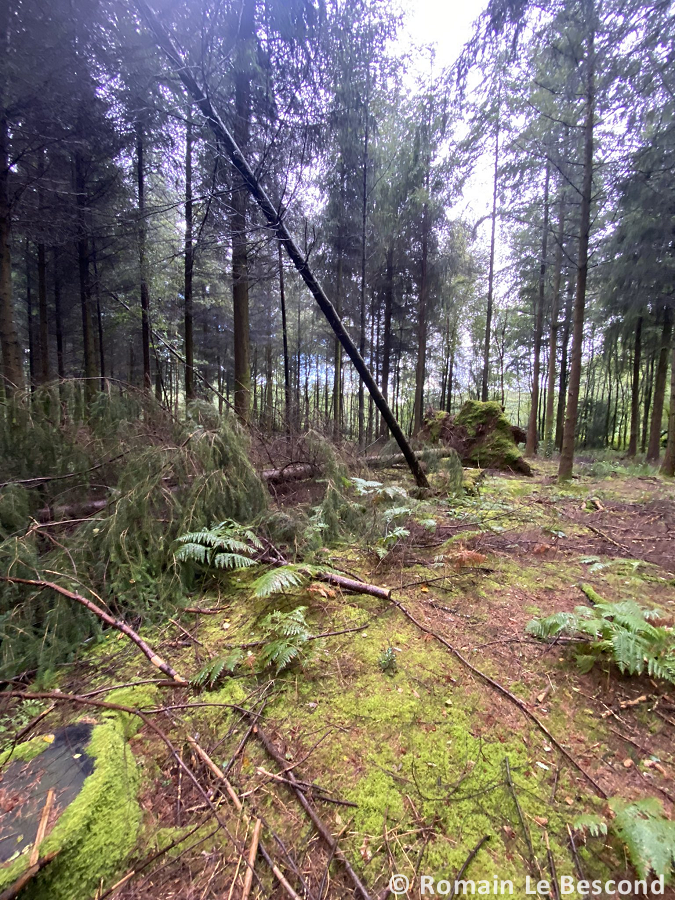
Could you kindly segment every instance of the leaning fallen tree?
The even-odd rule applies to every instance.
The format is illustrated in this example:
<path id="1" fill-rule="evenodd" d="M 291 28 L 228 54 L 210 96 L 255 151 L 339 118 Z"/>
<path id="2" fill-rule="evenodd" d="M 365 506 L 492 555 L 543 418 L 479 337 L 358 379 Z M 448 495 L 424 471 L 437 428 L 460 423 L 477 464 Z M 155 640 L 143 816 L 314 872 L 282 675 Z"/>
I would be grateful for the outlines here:
<path id="1" fill-rule="evenodd" d="M 420 487 L 428 487 L 426 475 L 376 382 L 336 311 L 286 226 L 281 209 L 274 206 L 209 98 L 207 90 L 199 85 L 171 37 L 144 0 L 135 0 L 139 11 L 153 33 L 159 46 L 173 65 L 178 76 L 207 121 L 218 142 L 226 151 L 231 163 L 238 173 L 281 245 L 285 250 L 322 311 L 333 331 L 352 361 L 363 383 L 368 390 Z"/>

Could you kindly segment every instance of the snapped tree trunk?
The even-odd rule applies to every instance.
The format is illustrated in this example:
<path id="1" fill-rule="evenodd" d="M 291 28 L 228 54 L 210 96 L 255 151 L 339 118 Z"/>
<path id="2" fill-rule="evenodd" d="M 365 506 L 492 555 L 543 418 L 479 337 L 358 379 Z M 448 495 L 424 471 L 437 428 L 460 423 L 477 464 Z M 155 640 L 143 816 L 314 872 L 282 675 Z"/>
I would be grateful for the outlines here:
<path id="1" fill-rule="evenodd" d="M 396 440 L 419 486 L 428 488 L 428 482 L 421 466 L 369 370 L 332 305 L 301 252 L 284 221 L 255 176 L 232 136 L 213 106 L 206 91 L 202 90 L 185 65 L 171 38 L 143 0 L 137 0 L 137 6 L 152 30 L 160 46 L 174 65 L 179 76 L 203 114 L 209 126 L 226 151 L 232 164 L 242 178 L 265 218 L 271 230 L 276 234 L 331 327 L 349 356 Z"/>
<path id="2" fill-rule="evenodd" d="M 538 424 L 537 419 L 539 403 L 539 387 L 541 360 L 541 348 L 543 325 L 543 313 L 545 293 L 545 282 L 547 263 L 547 254 L 549 219 L 549 201 L 550 165 L 547 160 L 546 168 L 544 198 L 544 215 L 538 292 L 535 313 L 534 344 L 534 352 L 531 400 L 525 455 L 531 457 L 536 455 L 538 444 Z"/>
<path id="3" fill-rule="evenodd" d="M 591 215 L 591 207 L 593 180 L 595 89 L 595 15 L 594 0 L 587 0 L 587 13 L 588 41 L 586 67 L 583 181 L 581 199 L 576 291 L 574 304 L 571 364 L 566 413 L 559 470 L 559 480 L 566 480 L 572 477 L 582 363 L 583 339 Z"/>
<path id="4" fill-rule="evenodd" d="M 665 399 L 668 362 L 672 332 L 672 310 L 667 306 L 664 310 L 664 318 L 660 349 L 656 372 L 653 399 L 652 414 L 647 455 L 647 460 L 654 462 L 658 461 L 660 453 L 662 422 Z"/>
<path id="5" fill-rule="evenodd" d="M 184 246 L 184 332 L 185 354 L 185 389 L 186 401 L 193 400 L 195 395 L 194 388 L 194 348 L 193 325 L 193 269 L 194 265 L 193 228 L 192 167 L 192 146 L 193 142 L 191 114 L 191 105 L 188 104 L 186 127 L 185 184 L 185 223 Z"/>
<path id="6" fill-rule="evenodd" d="M 631 399 L 630 435 L 627 455 L 631 458 L 635 457 L 637 452 L 639 425 L 639 414 L 640 410 L 639 401 L 640 376 L 641 354 L 641 343 L 643 320 L 642 315 L 639 315 L 636 325 L 632 375 Z"/>

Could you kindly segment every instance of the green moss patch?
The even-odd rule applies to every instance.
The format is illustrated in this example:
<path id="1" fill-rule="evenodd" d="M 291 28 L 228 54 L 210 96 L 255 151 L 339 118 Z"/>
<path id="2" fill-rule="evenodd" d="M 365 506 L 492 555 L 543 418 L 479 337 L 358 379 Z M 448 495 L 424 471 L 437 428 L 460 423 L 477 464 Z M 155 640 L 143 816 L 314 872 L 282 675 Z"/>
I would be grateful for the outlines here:
<path id="1" fill-rule="evenodd" d="M 130 721 L 131 717 L 114 712 L 103 714 L 99 724 L 94 725 L 86 752 L 94 761 L 92 774 L 87 777 L 77 797 L 65 809 L 42 844 L 40 851 L 41 858 L 53 852 L 59 853 L 21 893 L 28 900 L 86 900 L 93 895 L 101 882 L 108 883 L 117 875 L 136 844 L 141 822 L 141 811 L 138 802 L 139 774 L 135 759 L 128 745 L 128 738 L 138 726 Z M 28 868 L 30 851 L 28 846 L 25 852 L 0 870 L 0 890 L 12 884 Z M 42 750 L 49 745 L 40 737 L 30 742 L 31 751 L 16 748 L 15 758 L 25 758 L 42 745 Z M 109 695 L 112 703 L 131 699 L 118 693 Z"/>

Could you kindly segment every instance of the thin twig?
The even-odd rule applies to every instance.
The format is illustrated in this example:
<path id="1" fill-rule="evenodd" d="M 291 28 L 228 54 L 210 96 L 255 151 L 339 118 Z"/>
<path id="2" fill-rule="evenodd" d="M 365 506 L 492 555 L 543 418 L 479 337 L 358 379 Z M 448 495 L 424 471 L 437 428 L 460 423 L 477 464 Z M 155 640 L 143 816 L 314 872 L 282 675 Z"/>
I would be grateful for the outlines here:
<path id="1" fill-rule="evenodd" d="M 535 855 L 529 828 L 524 817 L 515 789 L 511 774 L 511 771 L 508 757 L 505 757 L 506 780 L 514 801 L 520 823 L 523 830 L 528 849 L 529 854 L 532 867 L 541 873 L 541 869 Z"/>
<path id="2" fill-rule="evenodd" d="M 454 894 L 454 886 L 457 882 L 461 881 L 468 867 L 475 857 L 483 845 L 485 843 L 490 839 L 490 835 L 484 835 L 478 842 L 470 852 L 467 858 L 463 864 L 452 886 L 449 896 L 452 897 Z"/>

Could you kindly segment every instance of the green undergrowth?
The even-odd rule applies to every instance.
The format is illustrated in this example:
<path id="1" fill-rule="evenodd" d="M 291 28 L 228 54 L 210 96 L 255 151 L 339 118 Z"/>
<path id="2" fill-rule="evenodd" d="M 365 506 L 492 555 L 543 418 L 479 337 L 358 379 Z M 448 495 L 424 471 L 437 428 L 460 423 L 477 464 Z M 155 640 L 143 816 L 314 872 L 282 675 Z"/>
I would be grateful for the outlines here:
<path id="1" fill-rule="evenodd" d="M 219 417 L 214 408 L 202 403 L 190 408 L 187 420 L 180 424 L 148 396 L 101 392 L 87 408 L 80 387 L 69 383 L 59 404 L 58 387 L 38 391 L 30 403 L 20 394 L 0 405 L 0 459 L 2 471 L 14 478 L 30 477 L 50 480 L 0 488 L 0 574 L 59 581 L 64 587 L 104 600 L 116 613 L 157 621 L 182 601 L 195 586 L 194 577 L 176 563 L 174 540 L 180 535 L 228 519 L 250 523 L 268 507 L 268 492 L 251 465 L 249 439 L 231 417 Z M 100 639 L 100 624 L 89 612 L 52 592 L 12 583 L 0 592 L 0 676 L 9 677 L 26 670 L 44 671 L 72 660 L 85 642 Z M 32 517 L 76 521 L 78 528 L 36 529 Z"/>

